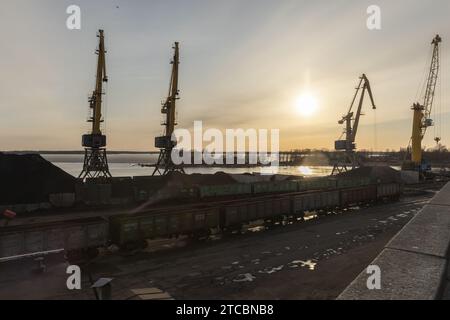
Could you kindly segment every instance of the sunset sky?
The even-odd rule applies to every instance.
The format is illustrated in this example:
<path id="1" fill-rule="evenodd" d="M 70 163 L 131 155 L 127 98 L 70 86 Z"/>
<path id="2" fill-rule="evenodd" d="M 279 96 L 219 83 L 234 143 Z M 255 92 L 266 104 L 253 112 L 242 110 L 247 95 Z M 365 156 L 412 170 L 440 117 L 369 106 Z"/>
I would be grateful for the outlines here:
<path id="1" fill-rule="evenodd" d="M 381 1 L 347 0 L 323 1 L 277 0 L 159 0 L 69 0 L 4 0 L 0 13 L 0 150 L 81 150 L 81 135 L 87 132 L 88 96 L 94 88 L 97 44 L 96 32 L 100 27 L 105 30 L 107 72 L 109 77 L 104 111 L 105 117 L 104 131 L 108 137 L 108 150 L 154 150 L 154 137 L 162 133 L 160 107 L 167 94 L 173 41 L 180 41 L 180 98 L 178 106 L 179 128 L 192 128 L 194 120 L 202 120 L 205 127 L 224 128 L 280 128 L 280 145 L 283 150 L 306 148 L 332 148 L 343 129 L 337 122 L 348 109 L 359 77 L 364 72 L 370 79 L 377 108 L 376 115 L 366 102 L 357 143 L 359 148 L 386 150 L 406 147 L 411 134 L 412 103 L 420 99 L 421 84 L 430 61 L 431 40 L 438 32 L 443 39 L 441 50 L 441 82 L 435 100 L 435 120 L 442 119 L 442 143 L 450 146 L 449 114 L 450 0 L 411 0 Z M 373 4 L 381 6 L 382 30 L 372 32 L 366 28 L 367 7 Z M 66 8 L 73 4 L 81 7 L 81 30 L 67 30 L 66 25 Z M 298 99 L 317 105 L 315 112 L 298 112 Z M 439 127 L 429 129 L 424 144 L 432 148 Z"/>

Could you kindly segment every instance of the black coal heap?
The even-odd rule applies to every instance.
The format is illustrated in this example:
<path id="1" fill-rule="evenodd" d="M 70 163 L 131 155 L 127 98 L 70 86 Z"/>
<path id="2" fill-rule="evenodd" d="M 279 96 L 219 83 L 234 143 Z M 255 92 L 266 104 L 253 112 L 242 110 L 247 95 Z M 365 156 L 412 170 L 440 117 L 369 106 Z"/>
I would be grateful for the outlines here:
<path id="1" fill-rule="evenodd" d="M 73 193 L 75 189 L 75 178 L 37 154 L 12 154 L 0 153 L 0 204 L 4 205 L 15 204 L 33 203 L 48 202 L 49 194 L 56 193 Z"/>

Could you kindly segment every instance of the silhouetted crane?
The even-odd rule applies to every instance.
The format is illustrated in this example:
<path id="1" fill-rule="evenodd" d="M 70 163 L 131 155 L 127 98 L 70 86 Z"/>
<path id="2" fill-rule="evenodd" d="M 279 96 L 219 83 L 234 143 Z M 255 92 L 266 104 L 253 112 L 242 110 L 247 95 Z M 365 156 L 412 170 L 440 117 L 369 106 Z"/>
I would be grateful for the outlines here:
<path id="1" fill-rule="evenodd" d="M 344 159 L 341 159 L 335 163 L 332 174 L 343 172 L 348 170 L 348 168 L 354 169 L 361 164 L 359 160 L 358 160 L 355 152 L 356 148 L 355 142 L 361 115 L 362 115 L 362 108 L 366 91 L 368 92 L 373 109 L 376 109 L 369 80 L 364 73 L 360 78 L 360 81 L 356 89 L 356 91 L 350 106 L 349 110 L 338 123 L 342 125 L 345 124 L 344 135 L 345 133 L 345 140 L 339 140 L 335 141 L 335 151 L 344 151 Z M 360 98 L 356 113 L 356 115 L 353 109 L 357 96 L 361 91 Z"/>

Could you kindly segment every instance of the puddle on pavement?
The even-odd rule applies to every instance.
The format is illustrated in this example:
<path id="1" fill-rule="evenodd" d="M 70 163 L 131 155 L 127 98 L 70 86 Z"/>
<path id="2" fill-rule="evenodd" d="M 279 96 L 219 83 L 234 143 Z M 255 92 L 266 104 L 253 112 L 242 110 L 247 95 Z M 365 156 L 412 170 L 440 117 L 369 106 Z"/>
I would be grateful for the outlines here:
<path id="1" fill-rule="evenodd" d="M 256 277 L 249 273 L 245 273 L 247 274 L 241 274 L 235 279 L 233 279 L 233 282 L 253 282 L 256 278 Z"/>
<path id="2" fill-rule="evenodd" d="M 282 270 L 284 267 L 284 265 L 279 265 L 281 266 L 275 267 L 264 268 L 263 270 L 260 270 L 257 272 L 267 274 L 272 274 Z"/>
<path id="3" fill-rule="evenodd" d="M 261 225 L 260 226 L 256 226 L 245 229 L 244 227 L 244 233 L 247 229 L 247 231 L 255 233 L 265 231 L 265 226 Z"/>
<path id="4" fill-rule="evenodd" d="M 313 219 L 318 218 L 318 216 L 317 212 L 313 211 L 314 212 L 305 212 L 304 219 L 304 221 L 308 221 Z"/>
<path id="5" fill-rule="evenodd" d="M 317 263 L 316 261 L 310 260 L 302 261 L 304 260 L 297 260 L 290 262 L 288 265 L 288 267 L 293 268 L 303 267 L 307 267 L 310 269 L 308 270 L 314 271 L 316 267 Z"/>
<path id="6" fill-rule="evenodd" d="M 146 242 L 146 246 L 142 251 L 147 253 L 151 253 L 163 250 L 166 250 L 176 248 L 180 248 L 185 247 L 188 243 L 188 237 L 186 236 L 180 236 L 179 238 L 165 239 L 161 239 L 153 240 L 147 239 Z"/>

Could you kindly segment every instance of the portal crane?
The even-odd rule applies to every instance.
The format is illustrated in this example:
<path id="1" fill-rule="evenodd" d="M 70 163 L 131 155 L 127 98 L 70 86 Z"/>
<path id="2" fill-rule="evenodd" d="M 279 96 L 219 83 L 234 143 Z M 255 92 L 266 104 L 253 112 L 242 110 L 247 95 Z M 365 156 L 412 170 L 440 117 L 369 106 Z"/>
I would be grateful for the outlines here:
<path id="1" fill-rule="evenodd" d="M 106 151 L 106 137 L 101 130 L 101 123 L 103 122 L 101 109 L 102 105 L 103 86 L 108 80 L 106 73 L 106 68 L 104 38 L 104 31 L 100 29 L 97 36 L 99 39 L 99 46 L 96 52 L 98 56 L 97 66 L 96 83 L 95 89 L 89 99 L 89 104 L 91 115 L 87 121 L 92 123 L 92 129 L 91 133 L 82 136 L 82 146 L 85 147 L 85 153 L 83 169 L 79 176 L 80 179 L 91 178 L 110 178 L 111 176 L 108 165 Z"/>
<path id="2" fill-rule="evenodd" d="M 436 86 L 439 74 L 439 45 L 442 41 L 440 36 L 436 35 L 431 44 L 433 47 L 432 59 L 426 86 L 425 93 L 422 104 L 418 103 L 414 103 L 411 109 L 414 111 L 411 143 L 411 159 L 406 161 L 403 165 L 403 169 L 408 170 L 413 170 L 421 172 L 430 171 L 430 166 L 423 161 L 422 152 L 422 141 L 426 133 L 427 128 L 434 125 L 431 116 L 435 93 Z M 436 137 L 435 141 L 439 143 L 441 139 Z"/>
<path id="3" fill-rule="evenodd" d="M 172 151 L 176 145 L 176 141 L 171 140 L 177 123 L 175 118 L 176 114 L 176 102 L 179 98 L 178 81 L 179 59 L 179 43 L 175 42 L 173 49 L 174 49 L 174 54 L 172 62 L 172 70 L 168 96 L 162 107 L 161 112 L 165 117 L 165 121 L 161 124 L 165 127 L 164 136 L 156 137 L 155 140 L 155 147 L 160 149 L 160 154 L 154 170 L 153 175 L 166 175 L 170 172 L 176 171 L 184 173 L 184 169 L 180 166 L 174 164 L 171 157 Z"/>
<path id="4" fill-rule="evenodd" d="M 362 116 L 362 108 L 366 91 L 368 92 L 371 101 L 372 107 L 375 110 L 376 109 L 371 88 L 370 83 L 365 74 L 360 77 L 360 81 L 356 89 L 356 91 L 347 114 L 342 117 L 342 118 L 338 123 L 341 125 L 345 124 L 343 135 L 345 134 L 345 140 L 342 139 L 335 141 L 335 151 L 344 151 L 344 161 L 341 160 L 335 163 L 332 173 L 332 175 L 346 171 L 351 167 L 351 169 L 355 169 L 360 163 L 355 153 L 356 147 L 355 143 L 361 114 Z M 356 115 L 353 109 L 357 96 L 361 91 L 360 98 L 356 113 Z"/>

